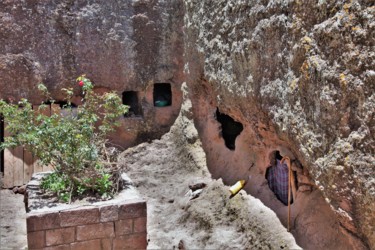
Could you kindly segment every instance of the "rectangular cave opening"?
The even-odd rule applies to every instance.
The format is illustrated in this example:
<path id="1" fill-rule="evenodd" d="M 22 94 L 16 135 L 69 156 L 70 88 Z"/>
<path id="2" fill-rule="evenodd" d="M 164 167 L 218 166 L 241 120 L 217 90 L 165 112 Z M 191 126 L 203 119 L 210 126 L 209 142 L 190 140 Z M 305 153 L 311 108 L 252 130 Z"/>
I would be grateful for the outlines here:
<path id="1" fill-rule="evenodd" d="M 141 108 L 138 97 L 138 93 L 135 91 L 124 91 L 122 94 L 122 103 L 125 105 L 129 106 L 129 112 L 124 115 L 125 117 L 140 116 L 142 115 Z"/>
<path id="2" fill-rule="evenodd" d="M 53 104 L 57 105 L 62 109 L 73 108 L 77 108 L 77 105 L 71 102 L 70 104 L 66 101 L 59 101 L 55 100 L 53 101 L 47 100 L 49 101 L 44 101 L 43 104 L 45 105 L 49 105 Z"/>
<path id="3" fill-rule="evenodd" d="M 4 119 L 2 115 L 0 113 L 0 143 L 4 142 Z M 0 150 L 0 170 L 3 174 L 4 172 L 4 150 Z"/>
<path id="4" fill-rule="evenodd" d="M 226 147 L 231 150 L 235 150 L 235 141 L 238 135 L 242 132 L 243 128 L 243 126 L 240 122 L 236 122 L 233 118 L 228 115 L 221 113 L 220 112 L 218 108 L 217 107 L 216 113 L 216 117 L 217 121 L 221 124 L 221 130 L 222 128 L 221 134 L 225 142 Z"/>
<path id="5" fill-rule="evenodd" d="M 154 85 L 153 94 L 153 98 L 154 106 L 157 107 L 162 107 L 171 106 L 172 104 L 172 97 L 171 84 L 167 83 L 155 83 Z"/>
<path id="6" fill-rule="evenodd" d="M 291 170 L 291 163 L 286 158 L 282 157 L 279 151 L 274 151 L 269 154 L 270 164 L 266 171 L 266 178 L 268 182 L 268 185 L 270 189 L 275 195 L 278 200 L 286 206 L 288 205 L 289 196 L 290 194 L 290 204 L 293 204 L 296 198 L 296 188 L 298 185 L 297 181 L 296 172 Z"/>
<path id="7" fill-rule="evenodd" d="M 48 100 L 49 101 L 45 101 L 41 104 L 46 105 L 50 107 L 45 108 L 42 113 L 45 115 L 49 116 L 53 114 L 59 114 L 63 117 L 71 117 L 69 116 L 75 117 L 77 114 L 77 108 L 78 106 L 74 103 L 72 102 L 68 103 L 67 101 L 55 100 L 52 101 Z"/>

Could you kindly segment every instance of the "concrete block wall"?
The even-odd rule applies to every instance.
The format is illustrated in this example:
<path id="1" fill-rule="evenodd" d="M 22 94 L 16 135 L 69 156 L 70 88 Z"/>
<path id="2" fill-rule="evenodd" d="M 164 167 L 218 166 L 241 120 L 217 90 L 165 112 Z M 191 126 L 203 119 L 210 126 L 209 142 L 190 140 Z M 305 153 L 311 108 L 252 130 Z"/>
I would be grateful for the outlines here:
<path id="1" fill-rule="evenodd" d="M 27 231 L 28 245 L 29 249 L 41 249 L 50 250 L 54 249 L 58 250 L 69 249 L 73 250 L 88 249 L 92 250 L 101 249 L 146 249 L 147 245 L 147 214 L 146 201 L 139 199 L 128 200 L 115 204 L 96 206 L 84 206 L 72 209 L 38 212 L 32 212 L 27 215 Z"/>

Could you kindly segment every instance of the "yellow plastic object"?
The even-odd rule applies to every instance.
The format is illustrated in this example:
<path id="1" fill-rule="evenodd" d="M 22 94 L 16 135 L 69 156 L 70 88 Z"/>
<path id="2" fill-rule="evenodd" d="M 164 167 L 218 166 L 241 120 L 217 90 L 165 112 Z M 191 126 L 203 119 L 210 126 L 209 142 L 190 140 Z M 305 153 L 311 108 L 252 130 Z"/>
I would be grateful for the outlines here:
<path id="1" fill-rule="evenodd" d="M 234 185 L 229 188 L 231 189 L 229 189 L 232 194 L 233 195 L 234 195 L 240 191 L 245 185 L 246 181 L 244 180 L 240 180 L 238 181 L 237 181 Z"/>

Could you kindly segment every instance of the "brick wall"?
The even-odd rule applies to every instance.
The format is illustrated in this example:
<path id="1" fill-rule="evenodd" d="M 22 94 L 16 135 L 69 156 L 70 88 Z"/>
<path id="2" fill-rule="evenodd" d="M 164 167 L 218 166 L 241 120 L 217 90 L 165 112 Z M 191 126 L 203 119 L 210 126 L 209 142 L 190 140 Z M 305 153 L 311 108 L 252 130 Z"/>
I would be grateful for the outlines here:
<path id="1" fill-rule="evenodd" d="M 53 249 L 60 250 L 69 249 L 73 250 L 88 249 L 92 250 L 101 249 L 146 249 L 147 245 L 147 232 L 146 228 L 147 222 L 147 212 L 146 203 L 144 200 L 137 199 L 133 200 L 128 200 L 115 204 L 96 206 L 85 206 L 78 208 L 40 213 L 36 212 L 29 213 L 27 216 L 27 229 L 28 245 L 29 249 Z"/>

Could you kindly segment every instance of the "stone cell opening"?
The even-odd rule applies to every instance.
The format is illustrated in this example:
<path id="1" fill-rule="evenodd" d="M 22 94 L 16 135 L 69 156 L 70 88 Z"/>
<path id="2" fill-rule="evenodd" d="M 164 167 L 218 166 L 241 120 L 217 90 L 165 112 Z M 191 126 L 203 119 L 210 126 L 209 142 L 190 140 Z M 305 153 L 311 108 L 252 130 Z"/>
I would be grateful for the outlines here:
<path id="1" fill-rule="evenodd" d="M 138 93 L 135 91 L 124 91 L 122 94 L 122 102 L 124 105 L 128 105 L 130 108 L 129 107 L 129 112 L 124 115 L 125 117 L 140 116 L 142 115 L 141 110 L 141 108 L 138 99 Z"/>
<path id="2" fill-rule="evenodd" d="M 59 106 L 61 109 L 65 109 L 70 107 L 73 108 L 77 108 L 77 105 L 73 103 L 69 103 L 71 104 L 69 106 L 68 102 L 64 101 L 54 101 L 53 103 L 50 101 L 46 101 L 44 102 L 43 103 L 43 104 L 48 105 L 54 104 Z"/>
<path id="3" fill-rule="evenodd" d="M 4 120 L 2 115 L 0 115 L 0 143 L 4 142 Z M 0 170 L 3 174 L 4 172 L 4 152 L 2 149 L 0 152 Z"/>
<path id="4" fill-rule="evenodd" d="M 65 101 L 54 101 L 53 103 L 50 101 L 46 101 L 42 103 L 45 105 L 49 105 L 50 107 L 41 112 L 43 112 L 43 114 L 48 116 L 54 114 L 58 114 L 62 116 L 63 117 L 76 116 L 77 114 L 77 109 L 75 108 L 79 107 L 74 103 L 69 103 Z"/>
<path id="5" fill-rule="evenodd" d="M 226 147 L 231 150 L 235 150 L 235 141 L 238 135 L 242 132 L 243 128 L 243 126 L 240 122 L 236 122 L 233 118 L 228 115 L 221 113 L 220 112 L 218 108 L 217 107 L 216 113 L 216 117 L 217 121 L 221 124 L 221 134 L 225 142 Z"/>
<path id="6" fill-rule="evenodd" d="M 155 83 L 154 85 L 153 94 L 153 98 L 154 106 L 157 107 L 162 107 L 171 106 L 172 104 L 172 96 L 171 85 L 168 83 Z"/>
<path id="7" fill-rule="evenodd" d="M 63 101 L 60 101 L 55 103 L 59 105 L 61 109 L 65 109 L 70 107 L 73 108 L 77 108 L 77 105 L 73 103 L 70 103 L 70 106 L 67 102 Z"/>
<path id="8" fill-rule="evenodd" d="M 281 201 L 284 205 L 288 205 L 288 193 L 290 189 L 290 205 L 294 202 L 296 194 L 296 187 L 297 185 L 296 180 L 297 180 L 295 171 L 291 171 L 291 181 L 289 187 L 289 168 L 291 168 L 283 159 L 279 151 L 274 151 L 269 154 L 270 166 L 267 168 L 265 178 L 267 179 L 269 187 L 273 192 L 278 200 Z"/>

